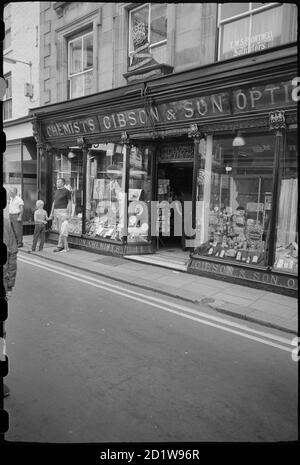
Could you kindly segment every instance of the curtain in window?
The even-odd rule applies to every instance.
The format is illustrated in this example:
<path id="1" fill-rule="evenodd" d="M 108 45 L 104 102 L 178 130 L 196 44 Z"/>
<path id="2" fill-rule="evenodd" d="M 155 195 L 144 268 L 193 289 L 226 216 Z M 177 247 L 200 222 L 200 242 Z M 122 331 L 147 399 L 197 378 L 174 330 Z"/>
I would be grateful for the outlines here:
<path id="1" fill-rule="evenodd" d="M 288 246 L 291 242 L 296 241 L 297 233 L 297 209 L 298 187 L 298 179 L 284 179 L 281 181 L 281 185 L 279 201 L 278 219 L 277 232 L 277 244 L 279 245 Z"/>

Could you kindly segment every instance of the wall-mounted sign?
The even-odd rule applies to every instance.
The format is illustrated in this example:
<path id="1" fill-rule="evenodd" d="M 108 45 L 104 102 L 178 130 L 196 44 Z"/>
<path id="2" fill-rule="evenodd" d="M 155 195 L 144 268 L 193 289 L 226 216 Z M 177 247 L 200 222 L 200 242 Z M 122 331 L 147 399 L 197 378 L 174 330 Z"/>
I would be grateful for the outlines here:
<path id="1" fill-rule="evenodd" d="M 167 125 L 178 122 L 184 122 L 188 123 L 206 121 L 212 118 L 242 114 L 259 110 L 275 110 L 280 106 L 288 107 L 295 106 L 292 96 L 293 88 L 291 80 L 250 87 L 241 87 L 214 93 L 200 95 L 192 98 L 155 105 L 153 105 L 148 109 L 142 107 L 123 111 L 95 115 L 82 119 L 53 122 L 47 122 L 43 124 L 43 132 L 46 140 L 56 139 L 72 135 L 86 135 L 99 132 L 106 133 L 113 131 L 124 131 L 141 127 L 150 128 Z M 270 117 L 274 123 L 282 121 L 284 116 L 282 111 L 274 111 Z"/>
<path id="2" fill-rule="evenodd" d="M 193 272 L 193 273 L 218 275 L 230 277 L 261 284 L 274 286 L 276 288 L 285 288 L 290 290 L 297 291 L 298 287 L 298 280 L 296 276 L 294 277 L 288 275 L 286 276 L 259 270 L 229 265 L 229 264 L 218 263 L 206 261 L 196 258 L 192 258 L 187 271 Z"/>
<path id="3" fill-rule="evenodd" d="M 285 111 L 281 110 L 279 111 L 275 111 L 270 113 L 269 116 L 269 120 L 270 128 L 271 130 L 278 129 L 282 129 L 286 127 L 285 120 Z"/>
<path id="4" fill-rule="evenodd" d="M 44 127 L 44 134 L 46 139 L 54 139 L 58 138 L 72 135 L 87 134 L 99 132 L 99 125 L 96 117 L 91 116 L 86 118 L 73 120 L 59 121 L 51 123 L 46 123 Z"/>
<path id="5" fill-rule="evenodd" d="M 272 45 L 273 39 L 273 35 L 272 31 L 267 31 L 262 33 L 253 35 L 249 37 L 245 37 L 238 39 L 230 41 L 230 48 L 233 52 L 234 56 L 239 56 L 254 52 L 260 51 L 264 50 Z"/>
<path id="6" fill-rule="evenodd" d="M 194 158 L 193 148 L 193 144 L 166 144 L 161 147 L 161 150 L 158 158 L 160 163 L 167 163 L 174 162 L 187 161 L 192 162 Z"/>

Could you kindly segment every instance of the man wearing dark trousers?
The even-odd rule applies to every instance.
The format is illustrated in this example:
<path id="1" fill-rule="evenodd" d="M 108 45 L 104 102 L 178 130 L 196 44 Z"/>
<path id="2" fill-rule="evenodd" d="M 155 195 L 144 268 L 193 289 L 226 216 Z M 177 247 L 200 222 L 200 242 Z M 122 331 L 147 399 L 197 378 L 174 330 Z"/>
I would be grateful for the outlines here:
<path id="1" fill-rule="evenodd" d="M 72 209 L 71 192 L 65 186 L 65 178 L 59 178 L 56 183 L 57 188 L 54 194 L 54 198 L 49 219 L 53 219 L 55 228 L 60 235 L 60 231 L 63 218 L 65 214 L 71 215 Z M 58 252 L 63 250 L 63 245 L 59 237 L 57 248 L 53 252 Z"/>
<path id="2" fill-rule="evenodd" d="M 17 195 L 17 188 L 13 187 L 9 190 L 10 203 L 9 201 L 9 216 L 12 228 L 14 232 L 17 242 L 17 247 L 23 247 L 23 224 L 22 220 L 24 207 L 24 203 L 20 196 Z"/>

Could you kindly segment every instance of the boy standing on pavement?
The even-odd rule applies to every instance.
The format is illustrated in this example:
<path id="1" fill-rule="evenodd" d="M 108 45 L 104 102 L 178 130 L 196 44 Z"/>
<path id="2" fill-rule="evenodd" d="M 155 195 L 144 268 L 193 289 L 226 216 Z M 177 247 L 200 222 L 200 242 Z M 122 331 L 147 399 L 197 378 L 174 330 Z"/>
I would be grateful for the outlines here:
<path id="1" fill-rule="evenodd" d="M 63 215 L 68 214 L 66 215 L 71 216 L 72 207 L 71 196 L 71 192 L 65 186 L 65 178 L 59 178 L 56 183 L 57 188 L 54 194 L 54 198 L 49 219 L 53 219 L 57 229 L 60 233 Z M 59 236 L 57 248 L 53 252 L 58 252 L 64 249 L 61 239 Z"/>
<path id="2" fill-rule="evenodd" d="M 17 242 L 17 247 L 23 247 L 23 224 L 22 220 L 24 207 L 24 203 L 20 196 L 17 195 L 17 187 L 12 187 L 9 192 L 10 201 L 9 204 L 9 217 L 13 231 L 15 235 Z"/>
<path id="3" fill-rule="evenodd" d="M 49 220 L 46 210 L 43 209 L 44 203 L 42 200 L 37 200 L 36 204 L 37 210 L 35 210 L 34 215 L 35 226 L 33 239 L 32 250 L 33 251 L 35 251 L 37 244 L 37 243 L 40 238 L 39 251 L 43 251 L 43 248 L 45 240 L 45 233 L 47 221 Z"/>

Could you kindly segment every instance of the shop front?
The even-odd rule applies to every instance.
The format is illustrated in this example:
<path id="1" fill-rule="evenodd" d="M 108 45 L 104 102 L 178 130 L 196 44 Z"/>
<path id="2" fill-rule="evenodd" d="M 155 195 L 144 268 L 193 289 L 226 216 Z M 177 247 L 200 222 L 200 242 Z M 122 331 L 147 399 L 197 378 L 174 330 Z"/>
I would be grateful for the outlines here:
<path id="1" fill-rule="evenodd" d="M 297 210 L 297 116 L 295 99 L 296 51 L 293 46 L 257 56 L 255 61 L 248 57 L 215 64 L 194 70 L 163 77 L 142 84 L 134 84 L 102 93 L 33 110 L 34 130 L 39 148 L 39 194 L 50 211 L 56 179 L 64 178 L 72 198 L 72 216 L 70 220 L 70 245 L 108 254 L 122 255 L 155 253 L 160 247 L 175 247 L 190 251 L 189 272 L 237 282 L 293 295 L 297 293 L 298 251 Z M 48 240 L 57 241 L 57 232 L 53 224 Z"/>

